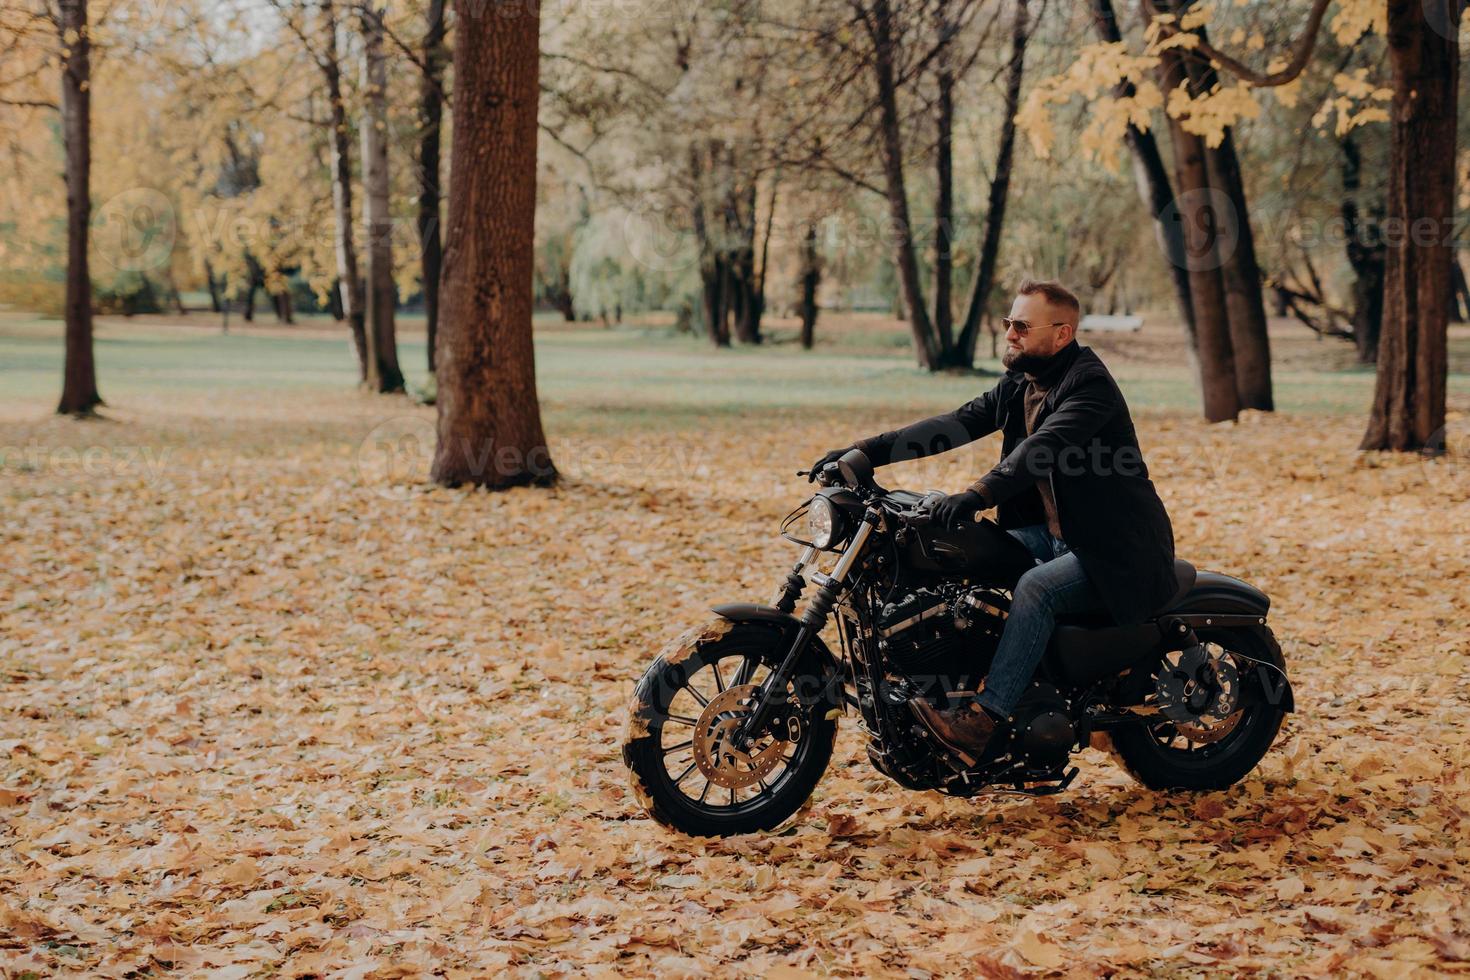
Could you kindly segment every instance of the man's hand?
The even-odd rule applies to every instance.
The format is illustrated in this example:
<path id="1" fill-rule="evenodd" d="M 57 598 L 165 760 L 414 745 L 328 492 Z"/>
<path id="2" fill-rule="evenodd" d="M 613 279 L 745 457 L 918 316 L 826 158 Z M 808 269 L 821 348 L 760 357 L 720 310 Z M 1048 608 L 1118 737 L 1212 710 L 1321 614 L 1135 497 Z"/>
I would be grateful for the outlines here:
<path id="1" fill-rule="evenodd" d="M 813 464 L 807 473 L 807 478 L 809 483 L 814 481 L 826 465 L 837 461 L 853 447 L 845 447 L 829 451 Z"/>
<path id="2" fill-rule="evenodd" d="M 986 508 L 984 498 L 972 489 L 956 494 L 949 494 L 937 499 L 930 509 L 934 523 L 943 528 L 954 526 L 961 520 L 972 521 L 976 511 Z"/>

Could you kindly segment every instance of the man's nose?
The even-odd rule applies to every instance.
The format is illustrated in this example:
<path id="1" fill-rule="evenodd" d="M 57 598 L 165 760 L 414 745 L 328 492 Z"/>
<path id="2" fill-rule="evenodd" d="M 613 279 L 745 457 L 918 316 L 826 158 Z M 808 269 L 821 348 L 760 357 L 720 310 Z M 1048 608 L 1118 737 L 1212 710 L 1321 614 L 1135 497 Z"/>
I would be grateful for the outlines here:
<path id="1" fill-rule="evenodd" d="M 1009 341 L 1020 341 L 1021 335 L 1013 325 L 1007 328 L 1005 334 L 1005 338 Z"/>

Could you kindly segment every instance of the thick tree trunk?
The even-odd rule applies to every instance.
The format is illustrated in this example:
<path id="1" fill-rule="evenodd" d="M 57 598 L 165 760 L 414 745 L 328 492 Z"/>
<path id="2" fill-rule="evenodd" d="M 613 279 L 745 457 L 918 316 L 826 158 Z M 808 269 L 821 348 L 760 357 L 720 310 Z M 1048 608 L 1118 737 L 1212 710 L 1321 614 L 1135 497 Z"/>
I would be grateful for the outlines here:
<path id="1" fill-rule="evenodd" d="M 1130 124 L 1125 131 L 1125 138 L 1133 164 L 1135 182 L 1140 198 L 1153 218 L 1156 241 L 1166 261 L 1178 308 L 1192 355 L 1197 357 L 1197 344 L 1182 224 L 1172 218 L 1175 198 L 1166 166 L 1152 130 L 1142 130 Z M 1111 0 L 1091 0 L 1094 25 L 1101 40 L 1120 44 L 1122 39 Z M 1115 96 L 1121 99 L 1134 97 L 1137 91 L 1131 82 L 1125 81 L 1115 88 Z"/>
<path id="2" fill-rule="evenodd" d="M 1459 23 L 1458 5 L 1450 0 L 1389 0 L 1387 37 L 1393 88 L 1387 222 L 1403 235 L 1386 254 L 1384 310 L 1373 408 L 1361 449 L 1444 451 L 1447 372 L 1448 297 L 1450 292 L 1454 206 L 1458 49 L 1452 26 Z M 1450 32 L 1435 29 L 1451 24 Z"/>
<path id="3" fill-rule="evenodd" d="M 1351 131 L 1339 141 L 1343 156 L 1342 170 L 1343 196 L 1341 207 L 1346 241 L 1346 256 L 1354 273 L 1352 318 L 1354 341 L 1360 363 L 1371 363 L 1376 360 L 1382 317 L 1386 248 L 1376 225 L 1364 221 L 1359 209 L 1358 198 L 1361 188 L 1361 156 L 1355 136 Z"/>
<path id="4" fill-rule="evenodd" d="M 326 84 L 331 124 L 331 162 L 335 247 L 340 305 L 351 329 L 361 380 L 365 382 L 368 375 L 368 351 L 365 334 L 362 289 L 352 231 L 352 185 L 349 124 L 342 89 L 334 0 L 323 3 L 323 59 L 321 65 Z"/>
<path id="5" fill-rule="evenodd" d="M 1218 251 L 1230 330 L 1237 390 L 1242 409 L 1274 410 L 1269 343 L 1262 280 L 1255 250 L 1248 203 L 1231 127 L 1226 127 L 1219 146 L 1205 149 L 1207 171 L 1214 198 L 1220 197 L 1217 216 L 1226 219 Z M 1220 79 L 1212 63 L 1185 50 L 1180 53 L 1190 77 L 1192 91 L 1197 95 L 1218 88 Z M 1193 32 L 1208 43 L 1206 28 L 1200 27 Z"/>
<path id="6" fill-rule="evenodd" d="M 889 232 L 894 242 L 894 258 L 906 311 L 908 315 L 917 363 L 922 368 L 935 371 L 940 365 L 940 351 L 923 297 L 903 169 L 903 150 L 896 92 L 895 43 L 891 9 L 888 0 L 876 0 L 872 12 L 873 67 L 878 95 L 880 140 L 891 225 Z"/>
<path id="7" fill-rule="evenodd" d="M 90 415 L 102 401 L 97 388 L 93 343 L 92 301 L 88 257 L 90 218 L 90 40 L 86 0 L 60 0 L 60 27 L 64 52 L 62 62 L 62 126 L 65 150 L 65 173 L 67 193 L 67 259 L 64 314 L 65 342 L 63 390 L 57 409 L 58 414 Z"/>
<path id="8" fill-rule="evenodd" d="M 814 329 L 818 314 L 817 293 L 820 282 L 820 268 L 817 249 L 817 229 L 815 221 L 807 224 L 801 251 L 801 284 L 802 296 L 800 309 L 801 321 L 801 346 L 808 350 L 812 349 L 814 342 Z"/>
<path id="9" fill-rule="evenodd" d="M 459 9 L 454 59 L 455 97 L 453 102 L 450 185 L 437 371 L 438 444 L 431 472 L 433 480 L 446 485 L 474 484 L 494 488 L 555 481 L 556 476 L 542 428 L 535 379 L 532 321 L 539 50 L 538 6 L 534 5 L 466 5 Z"/>
<path id="10" fill-rule="evenodd" d="M 1215 212 L 1217 201 L 1209 186 L 1203 138 L 1184 130 L 1179 121 L 1169 116 L 1170 133 L 1175 159 L 1178 219 L 1183 227 L 1186 265 L 1189 271 L 1191 299 L 1193 305 L 1204 415 L 1211 423 L 1236 419 L 1240 408 L 1217 238 L 1219 222 Z M 1175 48 L 1163 52 L 1159 69 L 1161 88 L 1168 92 L 1186 78 L 1184 66 Z"/>
<path id="11" fill-rule="evenodd" d="M 1225 291 L 1237 391 L 1241 408 L 1274 411 L 1270 351 L 1261 275 L 1255 252 L 1247 202 L 1231 131 L 1227 128 L 1220 147 L 1206 150 L 1207 169 L 1213 186 L 1223 194 L 1232 214 L 1233 247 L 1220 256 L 1222 281 Z"/>
<path id="12" fill-rule="evenodd" d="M 1024 73 L 1025 53 L 1031 31 L 1026 0 L 1018 0 L 1012 31 L 1011 60 L 1008 67 L 1003 120 L 996 162 L 990 187 L 977 265 L 957 345 L 957 363 L 963 367 L 972 368 L 983 316 L 994 284 L 1012 170 L 1016 135 L 1015 117 L 1018 110 Z"/>
<path id="13" fill-rule="evenodd" d="M 367 255 L 364 322 L 368 354 L 366 388 L 381 393 L 403 392 L 404 380 L 397 358 L 395 316 L 397 294 L 393 274 L 392 243 L 393 226 L 390 212 L 387 131 L 387 80 L 382 17 L 386 8 L 363 7 L 361 13 L 363 40 L 361 79 L 365 110 L 361 128 L 364 198 L 363 213 Z"/>
<path id="14" fill-rule="evenodd" d="M 421 274 L 426 320 L 427 363 L 430 372 L 434 373 L 442 254 L 440 227 L 440 167 L 444 68 L 447 54 L 444 43 L 445 23 L 445 0 L 429 0 L 423 52 L 424 73 L 420 86 L 420 105 L 418 230 L 421 247 Z M 572 321 L 570 294 L 568 290 L 562 310 L 566 320 Z"/>

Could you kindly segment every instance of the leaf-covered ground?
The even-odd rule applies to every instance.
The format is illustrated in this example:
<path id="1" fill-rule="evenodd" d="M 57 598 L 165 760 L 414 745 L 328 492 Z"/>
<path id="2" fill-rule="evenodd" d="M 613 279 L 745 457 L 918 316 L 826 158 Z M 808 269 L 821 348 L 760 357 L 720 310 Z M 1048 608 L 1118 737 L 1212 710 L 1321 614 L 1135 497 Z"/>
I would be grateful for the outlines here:
<path id="1" fill-rule="evenodd" d="M 1465 387 L 1452 392 L 1454 457 L 1435 461 L 1355 455 L 1361 415 L 1291 414 L 1208 428 L 1186 410 L 1138 408 L 1141 434 L 1185 556 L 1269 590 L 1299 709 L 1261 768 L 1229 793 L 1152 794 L 1090 750 L 1074 789 L 1057 799 L 959 801 L 901 790 L 870 769 L 850 718 L 814 803 L 782 833 L 706 844 L 674 836 L 644 818 L 628 790 L 618 751 L 630 686 L 653 651 L 721 600 L 765 599 L 793 556 L 774 524 L 802 495 L 791 472 L 831 445 L 954 402 L 899 366 L 889 408 L 865 402 L 843 412 L 804 405 L 680 407 L 653 390 L 611 397 L 593 381 L 548 399 L 553 456 L 569 475 L 557 490 L 487 494 L 420 487 L 418 445 L 433 411 L 322 386 L 269 391 L 113 384 L 109 420 L 83 424 L 47 417 L 48 399 L 0 397 L 0 971 L 44 973 L 387 976 L 424 973 L 845 975 L 1357 973 L 1470 972 L 1470 647 L 1470 470 Z M 997 451 L 995 441 L 894 472 L 894 484 L 959 487 Z M 730 361 L 753 381 L 795 355 L 788 350 Z"/>

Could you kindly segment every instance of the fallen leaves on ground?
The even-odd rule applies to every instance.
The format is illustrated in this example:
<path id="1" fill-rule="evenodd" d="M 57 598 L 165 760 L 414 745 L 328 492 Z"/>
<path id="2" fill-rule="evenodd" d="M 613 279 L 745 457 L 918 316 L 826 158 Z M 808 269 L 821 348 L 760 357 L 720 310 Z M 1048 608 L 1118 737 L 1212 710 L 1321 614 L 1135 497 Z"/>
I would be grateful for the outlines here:
<path id="1" fill-rule="evenodd" d="M 7 971 L 391 976 L 409 973 L 883 975 L 1351 973 L 1384 977 L 1470 970 L 1467 707 L 1470 703 L 1470 509 L 1466 461 L 1354 455 L 1360 419 L 1256 417 L 1213 429 L 1184 416 L 1140 414 L 1141 435 L 1186 557 L 1265 587 L 1296 687 L 1297 713 L 1259 770 L 1228 792 L 1203 795 L 1149 793 L 1091 750 L 1073 790 L 1057 798 L 960 801 L 902 790 L 870 769 L 851 718 L 811 807 L 781 833 L 705 843 L 674 836 L 645 818 L 629 793 L 618 746 L 631 685 L 652 654 L 721 601 L 766 599 L 793 557 L 774 525 L 804 492 L 791 473 L 838 440 L 892 426 L 892 413 L 692 415 L 654 430 L 552 409 L 553 455 L 579 474 L 554 490 L 487 494 L 365 479 L 358 452 L 388 403 L 360 396 L 287 392 L 267 401 L 232 395 L 135 399 L 98 424 L 36 419 L 34 407 L 4 409 L 5 444 L 40 447 L 28 464 L 5 463 L 0 581 L 0 962 Z M 892 484 L 961 487 L 996 452 L 994 443 L 893 470 Z M 389 409 L 426 422 L 430 409 Z"/>

